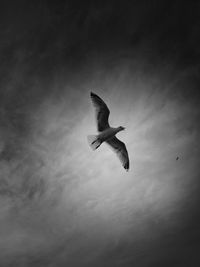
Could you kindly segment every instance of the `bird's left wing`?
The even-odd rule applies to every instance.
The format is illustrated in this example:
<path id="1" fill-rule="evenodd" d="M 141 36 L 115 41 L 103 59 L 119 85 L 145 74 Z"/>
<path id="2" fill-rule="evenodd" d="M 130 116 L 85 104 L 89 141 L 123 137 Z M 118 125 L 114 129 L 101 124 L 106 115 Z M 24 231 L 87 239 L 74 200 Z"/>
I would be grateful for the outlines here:
<path id="1" fill-rule="evenodd" d="M 130 170 L 129 169 L 129 158 L 127 150 L 125 144 L 116 137 L 115 136 L 106 141 L 106 143 L 108 143 L 117 155 L 119 158 L 122 164 L 126 171 Z"/>
<path id="2" fill-rule="evenodd" d="M 99 132 L 103 131 L 109 127 L 108 117 L 109 117 L 110 112 L 107 106 L 103 100 L 97 95 L 92 92 L 91 92 L 90 96 L 91 96 L 92 101 L 96 110 L 97 127 Z"/>

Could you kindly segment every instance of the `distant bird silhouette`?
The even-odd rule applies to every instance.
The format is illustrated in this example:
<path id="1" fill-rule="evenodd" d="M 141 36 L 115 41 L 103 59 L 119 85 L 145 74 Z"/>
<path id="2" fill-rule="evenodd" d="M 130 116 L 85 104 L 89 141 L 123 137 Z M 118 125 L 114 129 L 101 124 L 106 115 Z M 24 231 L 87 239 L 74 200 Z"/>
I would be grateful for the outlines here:
<path id="1" fill-rule="evenodd" d="M 179 160 L 179 157 L 177 155 L 176 160 Z"/>
<path id="2" fill-rule="evenodd" d="M 97 129 L 99 133 L 98 135 L 89 135 L 88 137 L 88 141 L 90 145 L 93 150 L 97 149 L 103 142 L 105 142 L 110 145 L 119 158 L 122 164 L 126 171 L 130 170 L 129 169 L 129 159 L 127 150 L 125 144 L 121 141 L 115 136 L 119 131 L 125 130 L 125 128 L 121 126 L 120 126 L 116 128 L 110 127 L 109 124 L 108 119 L 110 112 L 107 106 L 101 98 L 97 95 L 92 92 L 90 94 L 94 106 L 96 110 Z"/>

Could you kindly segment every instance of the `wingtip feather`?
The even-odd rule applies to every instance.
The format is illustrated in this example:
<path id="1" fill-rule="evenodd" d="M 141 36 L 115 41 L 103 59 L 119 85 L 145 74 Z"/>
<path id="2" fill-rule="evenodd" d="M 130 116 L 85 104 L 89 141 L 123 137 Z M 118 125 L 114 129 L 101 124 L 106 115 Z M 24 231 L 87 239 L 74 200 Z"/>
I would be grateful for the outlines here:
<path id="1" fill-rule="evenodd" d="M 128 173 L 129 169 L 129 163 L 128 162 L 124 165 L 124 168 Z"/>

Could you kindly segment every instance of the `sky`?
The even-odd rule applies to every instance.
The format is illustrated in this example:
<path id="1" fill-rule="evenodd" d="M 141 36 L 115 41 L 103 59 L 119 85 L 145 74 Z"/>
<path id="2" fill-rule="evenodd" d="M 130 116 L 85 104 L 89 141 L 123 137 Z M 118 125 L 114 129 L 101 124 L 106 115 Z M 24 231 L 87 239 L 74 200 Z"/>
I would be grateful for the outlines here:
<path id="1" fill-rule="evenodd" d="M 103 266 L 107 267 L 196 266 L 200 265 L 200 218 L 199 205 L 200 183 L 200 147 L 199 143 L 200 95 L 199 91 L 200 51 L 200 4 L 196 1 L 162 1 L 156 0 L 114 1 L 44 1 L 3 1 L 1 5 L 0 28 L 0 181 L 0 267 L 61 267 L 65 266 L 78 267 Z M 126 144 L 130 160 L 130 169 L 127 173 L 121 165 L 119 160 L 110 148 L 103 144 L 95 151 L 90 150 L 87 140 L 87 135 L 97 133 L 94 108 L 89 97 L 91 91 L 100 96 L 107 104 L 111 112 L 109 120 L 111 127 L 123 126 L 127 129 L 117 134 L 118 138 Z"/>

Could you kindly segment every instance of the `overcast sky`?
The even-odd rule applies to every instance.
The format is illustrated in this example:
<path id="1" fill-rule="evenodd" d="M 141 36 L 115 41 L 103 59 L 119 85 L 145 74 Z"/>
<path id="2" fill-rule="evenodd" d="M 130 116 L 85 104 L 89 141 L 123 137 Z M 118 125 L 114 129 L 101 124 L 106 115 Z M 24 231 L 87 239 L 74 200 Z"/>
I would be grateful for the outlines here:
<path id="1" fill-rule="evenodd" d="M 18 1 L 1 4 L 0 29 L 0 210 L 0 266 L 39 267 L 84 267 L 103 266 L 107 267 L 194 266 L 199 266 L 200 233 L 199 194 L 200 160 L 199 129 L 200 113 L 199 82 L 200 38 L 200 4 L 196 1 L 62 1 L 49 1 Z M 104 144 L 96 151 L 91 150 L 87 141 L 87 135 L 96 133 L 95 113 L 90 98 L 90 90 L 99 95 L 107 104 L 110 109 L 110 124 L 115 127 L 121 125 L 127 128 L 117 136 L 126 143 L 130 159 L 130 172 L 124 170 L 115 154 Z"/>

